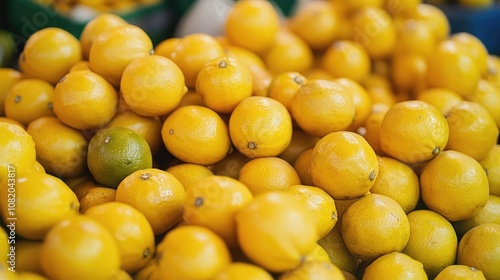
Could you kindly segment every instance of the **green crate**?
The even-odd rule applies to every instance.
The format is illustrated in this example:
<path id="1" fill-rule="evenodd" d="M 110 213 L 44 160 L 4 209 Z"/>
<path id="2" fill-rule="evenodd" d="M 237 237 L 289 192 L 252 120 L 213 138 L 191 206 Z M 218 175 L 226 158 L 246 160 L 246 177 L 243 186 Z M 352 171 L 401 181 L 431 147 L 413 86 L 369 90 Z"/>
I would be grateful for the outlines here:
<path id="1" fill-rule="evenodd" d="M 66 30 L 78 38 L 87 22 L 79 22 L 50 8 L 49 6 L 39 4 L 30 0 L 9 0 L 7 8 L 7 29 L 14 34 L 15 40 L 17 45 L 22 45 L 32 33 L 46 27 L 58 27 Z M 159 3 L 146 6 L 140 6 L 132 11 L 127 13 L 122 13 L 114 12 L 129 23 L 140 27 L 147 32 L 155 45 L 165 39 L 171 36 L 173 31 L 176 18 L 175 14 L 169 9 L 167 1 L 160 1 Z"/>

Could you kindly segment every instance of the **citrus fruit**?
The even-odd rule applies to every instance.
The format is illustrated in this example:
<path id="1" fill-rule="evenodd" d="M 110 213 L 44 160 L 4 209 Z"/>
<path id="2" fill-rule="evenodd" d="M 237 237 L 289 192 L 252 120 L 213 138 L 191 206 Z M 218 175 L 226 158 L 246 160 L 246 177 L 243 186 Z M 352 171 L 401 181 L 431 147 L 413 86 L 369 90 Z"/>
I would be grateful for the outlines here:
<path id="1" fill-rule="evenodd" d="M 228 46 L 224 46 L 225 50 L 226 56 L 235 58 L 236 59 L 241 63 L 248 67 L 249 68 L 256 67 L 265 68 L 266 65 L 261 57 L 255 53 L 245 48 L 236 46 L 234 45 L 226 45 Z"/>
<path id="2" fill-rule="evenodd" d="M 21 127 L 15 124 L 4 122 L 0 122 L 0 132 L 2 136 L 0 139 L 0 153 L 3 155 L 0 158 L 0 180 L 10 172 L 8 171 L 25 170 L 32 168 L 35 163 L 36 159 L 35 143 L 30 135 Z"/>
<path id="3" fill-rule="evenodd" d="M 107 187 L 94 181 L 93 178 L 86 178 L 72 186 L 71 187 L 72 191 L 74 192 L 78 199 L 80 201 L 91 189 L 99 187 Z"/>
<path id="4" fill-rule="evenodd" d="M 426 79 L 429 87 L 441 87 L 450 89 L 462 96 L 466 96 L 474 93 L 480 79 L 480 70 L 478 69 L 476 61 L 470 56 L 467 48 L 463 45 L 453 40 L 449 39 L 438 44 L 436 48 L 431 52 L 427 58 L 427 64 Z"/>
<path id="5" fill-rule="evenodd" d="M 331 261 L 327 251 L 318 243 L 315 246 L 315 247 L 312 252 L 308 254 L 305 259 L 305 262 L 310 261 L 322 261 L 326 262 L 331 263 Z"/>
<path id="6" fill-rule="evenodd" d="M 276 75 L 272 80 L 268 90 L 269 90 L 268 96 L 280 102 L 286 107 L 289 112 L 291 111 L 290 106 L 291 100 L 296 92 L 307 80 L 301 73 L 293 71 L 286 71 Z"/>
<path id="7" fill-rule="evenodd" d="M 379 7 L 373 6 L 371 7 L 366 7 L 359 9 L 353 13 L 350 19 L 354 32 L 353 40 L 365 48 L 372 59 L 382 59 L 388 57 L 394 50 L 396 44 L 397 34 L 395 26 L 388 12 Z"/>
<path id="8" fill-rule="evenodd" d="M 200 226 L 185 225 L 187 226 L 178 227 L 167 233 L 161 242 L 158 246 L 158 250 L 163 249 L 157 253 L 157 259 L 160 273 L 162 278 L 166 280 L 172 279 L 212 279 L 222 269 L 231 263 L 231 256 L 229 251 L 223 240 L 217 235 L 208 229 Z"/>
<path id="9" fill-rule="evenodd" d="M 465 97 L 466 100 L 475 102 L 479 104 L 485 108 L 491 115 L 494 119 L 497 127 L 500 129 L 500 111 L 497 109 L 500 104 L 500 86 L 492 82 L 485 79 L 481 79 L 476 89 L 475 94 L 471 95 Z"/>
<path id="10" fill-rule="evenodd" d="M 54 113 L 52 109 L 52 101 L 54 94 L 54 87 L 49 83 L 44 80 L 31 78 L 32 79 L 25 79 L 15 84 L 10 90 L 5 99 L 4 108 L 6 117 L 19 121 L 24 125 L 28 125 L 32 121 L 43 116 L 54 116 Z"/>
<path id="11" fill-rule="evenodd" d="M 455 41 L 465 46 L 469 52 L 469 53 L 473 60 L 476 64 L 480 72 L 481 76 L 485 76 L 488 72 L 487 59 L 488 55 L 488 51 L 483 43 L 475 36 L 469 33 L 465 32 L 458 32 L 460 33 L 453 34 L 450 39 Z"/>
<path id="12" fill-rule="evenodd" d="M 17 275 L 17 280 L 49 280 L 45 276 L 38 274 L 30 272 L 18 272 Z"/>
<path id="13" fill-rule="evenodd" d="M 184 204 L 183 219 L 188 225 L 194 225 L 203 226 L 211 230 L 222 238 L 230 248 L 238 247 L 235 216 L 237 212 L 253 199 L 253 195 L 244 184 L 232 178 L 223 176 L 218 176 L 214 175 L 203 178 L 192 184 L 190 186 L 186 193 L 186 199 Z"/>
<path id="14" fill-rule="evenodd" d="M 475 268 L 464 265 L 460 265 L 454 264 L 456 265 L 451 265 L 442 270 L 436 277 L 435 280 L 486 280 L 483 273 L 479 270 Z"/>
<path id="15" fill-rule="evenodd" d="M 249 263 L 239 262 L 233 262 L 220 270 L 211 280 L 229 280 L 233 279 L 248 280 L 272 280 L 273 278 L 270 273 L 258 266 Z"/>
<path id="16" fill-rule="evenodd" d="M 290 143 L 292 135 L 292 120 L 285 106 L 278 101 L 268 97 L 252 96 L 241 101 L 232 112 L 229 121 L 229 131 L 232 142 L 238 151 L 250 158 L 272 156 L 276 156 L 283 152 Z"/>
<path id="17" fill-rule="evenodd" d="M 326 48 L 334 41 L 338 31 L 340 28 L 340 23 L 338 17 L 330 3 L 326 1 L 310 1 L 305 4 L 294 12 L 289 20 L 289 26 L 290 30 L 301 38 L 314 50 L 321 50 Z"/>
<path id="18" fill-rule="evenodd" d="M 318 65 L 315 65 L 313 68 L 308 71 L 305 72 L 304 75 L 308 80 L 312 80 L 319 79 L 327 80 L 332 79 L 332 76 Z M 316 64 L 318 64 L 318 62 L 316 59 Z"/>
<path id="19" fill-rule="evenodd" d="M 312 147 L 318 142 L 320 138 L 306 133 L 298 127 L 294 127 L 292 134 L 292 138 L 290 143 L 286 149 L 280 154 L 277 156 L 283 159 L 289 163 L 293 165 L 298 157 L 300 153 L 307 149 Z"/>
<path id="20" fill-rule="evenodd" d="M 154 54 L 162 56 L 171 59 L 171 55 L 175 47 L 180 40 L 180 38 L 174 38 L 176 37 L 172 38 L 168 38 L 162 41 L 155 46 L 154 50 Z"/>
<path id="21" fill-rule="evenodd" d="M 91 47 L 95 38 L 105 31 L 111 29 L 115 27 L 126 25 L 127 23 L 124 19 L 117 15 L 110 13 L 101 13 L 85 24 L 79 39 L 84 59 L 88 59 Z"/>
<path id="22" fill-rule="evenodd" d="M 337 82 L 344 87 L 351 93 L 355 108 L 355 114 L 354 119 L 350 126 L 346 129 L 353 132 L 363 125 L 368 117 L 372 110 L 372 102 L 370 97 L 366 90 L 357 82 L 353 80 L 346 78 L 337 78 L 332 81 Z"/>
<path id="23" fill-rule="evenodd" d="M 405 213 L 409 213 L 415 209 L 420 197 L 420 189 L 418 176 L 411 167 L 397 160 L 387 157 L 378 157 L 379 167 L 379 173 L 373 185 L 370 189 L 370 192 L 385 195 L 395 200 L 403 209 Z"/>
<path id="24" fill-rule="evenodd" d="M 472 217 L 468 219 L 458 221 L 453 223 L 453 225 L 456 231 L 458 236 L 461 237 L 468 231 L 473 228 L 481 224 L 486 223 L 493 223 L 500 224 L 500 197 L 490 194 L 487 202 L 485 206 L 479 213 Z"/>
<path id="25" fill-rule="evenodd" d="M 22 237 L 32 240 L 42 240 L 50 229 L 62 220 L 77 214 L 79 210 L 79 203 L 76 196 L 68 186 L 60 179 L 51 175 L 43 173 L 31 171 L 22 171 L 20 170 L 15 173 L 16 176 L 14 185 L 9 184 L 6 176 L 2 181 L 2 187 L 0 188 L 1 204 L 3 216 L 3 220 L 6 225 L 12 224 L 11 218 L 16 218 L 23 221 L 22 223 L 14 223 L 16 234 Z M 11 187 L 15 187 L 15 201 L 12 202 L 12 191 Z M 15 203 L 14 208 L 11 203 Z"/>
<path id="26" fill-rule="evenodd" d="M 373 7 L 382 8 L 384 3 L 384 1 L 378 0 L 363 0 L 359 1 L 351 0 L 346 0 L 348 1 L 343 1 L 345 12 L 353 12 L 360 9 L 368 7 Z M 330 2 L 334 2 L 336 1 L 332 1 Z"/>
<path id="27" fill-rule="evenodd" d="M 80 70 L 90 70 L 89 66 L 89 62 L 85 60 L 83 60 L 73 65 L 70 69 L 68 73 L 74 72 Z"/>
<path id="28" fill-rule="evenodd" d="M 310 162 L 314 147 L 309 147 L 311 148 L 306 149 L 299 154 L 296 159 L 293 165 L 293 166 L 297 173 L 299 177 L 302 184 L 307 185 L 314 185 L 310 173 Z"/>
<path id="29" fill-rule="evenodd" d="M 181 99 L 181 101 L 178 106 L 179 107 L 190 105 L 195 105 L 202 106 L 204 105 L 201 97 L 199 94 L 192 90 L 188 90 L 183 96 Z"/>
<path id="30" fill-rule="evenodd" d="M 0 122 L 2 123 L 6 123 L 16 125 L 23 129 L 27 129 L 26 128 L 23 124 L 16 120 L 14 120 L 10 118 L 4 117 L 0 117 Z"/>
<path id="31" fill-rule="evenodd" d="M 231 148 L 231 141 L 227 126 L 219 115 L 214 111 L 206 107 L 194 105 L 189 105 L 177 109 L 168 116 L 163 124 L 161 133 L 164 144 L 168 151 L 177 158 L 185 162 L 206 165 L 213 164 L 223 159 L 229 152 Z"/>
<path id="32" fill-rule="evenodd" d="M 138 170 L 152 167 L 152 158 L 151 151 L 148 144 L 144 138 L 130 129 L 119 127 L 113 127 L 104 129 L 95 134 L 89 142 L 87 160 L 88 167 L 94 179 L 98 182 L 107 186 L 116 188 L 121 181 L 130 174 Z"/>
<path id="33" fill-rule="evenodd" d="M 160 274 L 159 273 L 158 265 L 156 259 L 151 259 L 147 264 L 147 265 L 135 273 L 133 279 L 138 280 L 152 280 L 157 279 L 156 275 Z"/>
<path id="34" fill-rule="evenodd" d="M 211 169 L 215 176 L 216 175 L 227 176 L 236 179 L 239 177 L 239 173 L 243 165 L 250 160 L 250 159 L 238 151 L 233 149 L 233 151 L 222 160 L 211 166 Z"/>
<path id="35" fill-rule="evenodd" d="M 162 234 L 179 222 L 182 218 L 183 207 L 186 197 L 186 193 L 181 183 L 176 179 L 174 175 L 162 170 L 152 168 L 135 171 L 124 179 L 117 188 L 116 197 L 116 201 L 128 204 L 140 211 L 146 218 L 149 222 L 155 235 Z"/>
<path id="36" fill-rule="evenodd" d="M 480 162 L 481 166 L 483 167 L 486 172 L 488 178 L 489 184 L 489 193 L 493 195 L 500 196 L 500 175 L 499 177 L 500 171 L 500 146 L 496 144 Z"/>
<path id="37" fill-rule="evenodd" d="M 294 120 L 297 122 L 298 126 L 306 132 L 315 136 L 322 137 L 329 133 L 346 129 L 352 124 L 355 117 L 355 106 L 352 94 L 349 90 L 337 82 L 325 80 L 310 80 L 299 88 L 291 100 L 291 114 Z"/>
<path id="38" fill-rule="evenodd" d="M 398 39 L 396 43 L 395 49 L 395 53 L 400 55 L 405 54 L 409 55 L 410 54 L 425 57 L 430 54 L 436 45 L 436 39 L 430 27 L 426 22 L 422 21 L 415 20 L 410 18 L 403 21 L 403 22 L 397 29 L 398 35 Z M 416 2 L 418 1 L 410 0 Z"/>
<path id="39" fill-rule="evenodd" d="M 294 185 L 285 189 L 284 191 L 292 194 L 306 206 L 311 211 L 311 215 L 314 219 L 315 225 L 319 240 L 329 233 L 338 221 L 338 217 L 337 212 L 333 198 L 320 188 L 312 186 L 300 185 Z"/>
<path id="40" fill-rule="evenodd" d="M 340 225 L 340 219 L 329 233 L 322 238 L 318 240 L 318 244 L 326 251 L 332 264 L 336 265 L 336 266 L 345 271 L 352 273 L 356 273 L 358 268 L 358 260 L 348 249 L 345 243 L 341 234 Z"/>
<path id="41" fill-rule="evenodd" d="M 424 162 L 431 159 L 442 151 L 445 147 L 448 141 L 449 131 L 448 125 L 443 115 L 434 107 L 422 101 L 414 100 L 400 102 L 391 107 L 386 113 L 381 125 L 379 133 L 381 149 L 387 154 L 407 164 L 415 164 Z"/>
<path id="42" fill-rule="evenodd" d="M 40 250 L 43 243 L 42 239 L 39 241 L 35 241 L 24 239 L 16 241 L 16 270 L 20 272 L 30 272 L 40 274 L 44 274 L 40 262 Z"/>
<path id="43" fill-rule="evenodd" d="M 333 264 L 328 262 L 320 261 L 305 261 L 297 267 L 292 270 L 288 271 L 281 275 L 278 279 L 281 280 L 311 279 L 322 279 L 341 280 L 345 279 L 341 270 Z"/>
<path id="44" fill-rule="evenodd" d="M 202 101 L 205 106 L 219 113 L 228 113 L 232 112 L 238 103 L 247 97 L 252 96 L 253 86 L 252 77 L 247 66 L 243 64 L 236 59 L 231 57 L 224 56 L 210 61 L 203 65 L 198 74 L 196 81 L 196 92 L 201 95 Z"/>
<path id="45" fill-rule="evenodd" d="M 362 279 L 366 280 L 375 279 L 419 279 L 423 280 L 428 278 L 423 268 L 422 263 L 409 257 L 409 256 L 399 252 L 392 252 L 379 257 L 365 268 Z"/>
<path id="46" fill-rule="evenodd" d="M 486 279 L 495 279 L 500 277 L 500 267 L 496 265 L 500 259 L 500 224 L 490 223 L 485 223 L 475 227 L 467 232 L 459 242 L 457 256 L 457 264 L 466 265 L 476 268 L 482 272 Z"/>
<path id="47" fill-rule="evenodd" d="M 163 145 L 161 135 L 162 121 L 157 117 L 147 117 L 139 115 L 129 110 L 117 113 L 106 126 L 106 128 L 115 127 L 122 127 L 127 128 L 132 130 L 143 137 L 148 143 L 151 150 L 152 155 L 155 155 L 161 147 Z"/>
<path id="48" fill-rule="evenodd" d="M 116 189 L 105 187 L 96 186 L 96 187 L 91 188 L 79 199 L 80 203 L 80 213 L 85 214 L 89 208 L 110 202 L 114 202 L 116 198 Z"/>
<path id="49" fill-rule="evenodd" d="M 364 131 L 361 134 L 367 141 L 373 149 L 377 155 L 381 156 L 385 155 L 380 146 L 380 128 L 384 117 L 389 108 L 390 107 L 383 104 L 378 103 L 374 105 L 370 114 L 367 118 L 363 127 Z"/>
<path id="50" fill-rule="evenodd" d="M 327 73 L 336 78 L 347 78 L 357 82 L 361 82 L 369 75 L 371 68 L 371 61 L 368 52 L 359 44 L 351 40 L 337 40 L 327 48 L 321 60 L 321 66 Z"/>
<path id="51" fill-rule="evenodd" d="M 387 106 L 391 106 L 395 104 L 397 102 L 395 94 L 392 89 L 393 88 L 389 88 L 374 86 L 375 87 L 371 87 L 367 88 L 367 91 L 370 96 L 371 99 L 373 104 L 379 104 Z"/>
<path id="52" fill-rule="evenodd" d="M 410 225 L 406 214 L 396 201 L 386 196 L 377 194 L 367 194 L 354 202 L 349 206 L 342 216 L 341 221 L 341 233 L 346 246 L 353 255 L 363 260 L 368 261 L 373 260 L 383 255 L 393 252 L 401 252 L 406 246 L 410 236 Z"/>
<path id="53" fill-rule="evenodd" d="M 446 15 L 442 10 L 435 6 L 427 3 L 419 3 L 414 13 L 410 15 L 413 19 L 423 21 L 428 25 L 434 35 L 436 42 L 440 42 L 444 40 L 449 36 L 450 30 L 450 24 L 448 19 Z"/>
<path id="54" fill-rule="evenodd" d="M 95 38 L 90 49 L 89 58 L 90 69 L 101 76 L 114 86 L 119 87 L 123 71 L 130 62 L 137 58 L 147 56 L 153 53 L 153 45 L 151 40 L 147 33 L 139 27 L 133 25 L 125 24 L 104 31 Z"/>
<path id="55" fill-rule="evenodd" d="M 488 180 L 485 172 L 481 165 L 471 157 L 459 152 L 451 150 L 447 150 L 439 154 L 423 168 L 420 177 L 421 196 L 423 201 L 428 208 L 440 214 L 450 221 L 456 221 L 470 218 L 477 214 L 486 205 L 488 198 Z"/>
<path id="56" fill-rule="evenodd" d="M 88 142 L 81 132 L 64 124 L 56 117 L 45 116 L 31 122 L 28 126 L 27 131 L 31 135 L 36 146 L 37 161 L 43 166 L 46 172 L 59 177 L 74 177 L 82 175 L 87 169 L 87 156 Z"/>
<path id="57" fill-rule="evenodd" d="M 111 120 L 116 113 L 118 101 L 118 95 L 115 89 L 103 78 L 97 74 L 88 70 L 80 70 L 68 74 L 63 77 L 55 87 L 53 101 L 53 109 L 57 117 L 65 124 L 77 129 L 90 129 L 101 128 Z"/>
<path id="58" fill-rule="evenodd" d="M 52 279 L 96 279 L 110 279 L 119 270 L 120 264 L 120 256 L 118 247 L 112 236 L 105 228 L 95 221 L 88 217 L 77 215 L 73 217 L 62 221 L 55 225 L 48 233 L 44 240 L 40 250 L 40 258 L 41 266 L 45 274 Z"/>
<path id="59" fill-rule="evenodd" d="M 390 72 L 396 91 L 407 92 L 413 96 L 417 94 L 425 88 L 426 88 L 426 71 L 427 69 L 425 57 L 419 55 L 403 52 L 393 55 Z"/>
<path id="60" fill-rule="evenodd" d="M 273 5 L 266 1 L 250 0 L 236 3 L 228 13 L 224 25 L 225 34 L 230 42 L 235 45 L 245 48 L 257 53 L 261 52 L 269 48 L 273 42 L 279 27 L 279 16 Z"/>
<path id="61" fill-rule="evenodd" d="M 54 85 L 66 74 L 73 65 L 82 59 L 82 52 L 79 41 L 70 33 L 60 28 L 53 27 L 49 27 L 38 30 L 29 37 L 25 44 L 23 51 L 19 57 L 19 66 L 23 74 L 29 77 L 42 79 Z"/>
<path id="62" fill-rule="evenodd" d="M 495 145 L 499 135 L 499 130 L 491 114 L 482 106 L 474 102 L 468 101 L 462 101 L 451 108 L 445 116 L 449 127 L 449 140 L 446 149 L 458 151 L 468 155 L 477 160 L 484 158 Z"/>
<path id="63" fill-rule="evenodd" d="M 120 88 L 123 98 L 129 109 L 142 116 L 158 116 L 165 115 L 173 111 L 179 104 L 183 95 L 187 90 L 185 86 L 184 77 L 182 72 L 178 66 L 171 60 L 162 56 L 156 55 L 150 55 L 136 58 L 129 63 L 123 71 Z"/>
<path id="64" fill-rule="evenodd" d="M 421 91 L 416 97 L 415 99 L 423 101 L 435 107 L 444 115 L 449 112 L 452 107 L 463 101 L 463 98 L 455 92 L 451 90 L 444 88 L 431 88 Z"/>
<path id="65" fill-rule="evenodd" d="M 268 96 L 268 89 L 271 82 L 273 78 L 272 74 L 264 67 L 256 66 L 250 66 L 249 69 L 252 76 L 253 84 L 253 90 L 252 95 L 255 96 Z"/>
<path id="66" fill-rule="evenodd" d="M 247 186 L 250 191 L 255 195 L 265 192 L 271 191 L 284 190 L 293 185 L 297 185 L 301 183 L 298 175 L 294 169 L 289 163 L 282 159 L 277 157 L 263 157 L 259 158 L 251 159 L 242 166 L 239 172 L 238 180 Z"/>
<path id="67" fill-rule="evenodd" d="M 432 279 L 442 270 L 448 266 L 455 263 L 456 256 L 456 252 L 458 244 L 456 233 L 451 223 L 442 216 L 430 210 L 416 210 L 408 214 L 408 219 L 410 223 L 410 238 L 403 252 L 414 259 L 421 262 L 428 276 Z"/>
<path id="68" fill-rule="evenodd" d="M 5 99 L 11 88 L 22 79 L 22 74 L 18 71 L 14 69 L 8 68 L 0 68 L 0 79 L 2 80 L 2 84 L 0 86 L 0 116 L 4 116 L 5 112 L 4 107 Z"/>
<path id="69" fill-rule="evenodd" d="M 181 183 L 186 191 L 187 191 L 190 185 L 198 181 L 203 178 L 210 176 L 215 174 L 210 169 L 205 166 L 197 164 L 185 163 L 180 163 L 182 164 L 177 164 L 166 169 L 166 171 L 170 173 L 176 177 Z"/>
<path id="70" fill-rule="evenodd" d="M 224 49 L 220 43 L 213 37 L 209 35 L 200 33 L 194 33 L 186 36 L 180 39 L 171 53 L 171 58 L 183 72 L 186 86 L 193 89 L 195 86 L 198 73 L 205 63 L 214 59 L 224 56 Z"/>
<path id="71" fill-rule="evenodd" d="M 17 273 L 12 273 L 12 272 L 8 270 L 8 265 L 4 263 L 3 263 L 1 264 L 0 265 L 0 276 L 5 279 L 8 280 L 19 280 L 18 275 Z"/>
<path id="72" fill-rule="evenodd" d="M 89 217 L 98 223 L 111 233 L 115 240 L 120 253 L 121 263 L 121 268 L 129 273 L 134 273 L 146 265 L 153 257 L 155 250 L 155 241 L 153 231 L 148 221 L 144 215 L 133 207 L 123 203 L 117 202 L 110 202 L 92 207 L 85 212 L 85 216 Z"/>
<path id="73" fill-rule="evenodd" d="M 264 193 L 257 196 L 237 213 L 236 218 L 237 232 L 239 244 L 245 254 L 255 263 L 272 272 L 283 272 L 292 269 L 300 264 L 309 253 L 313 251 L 317 240 L 317 234 L 314 222 L 305 206 L 291 194 L 278 191 Z"/>
<path id="74" fill-rule="evenodd" d="M 302 73 L 312 68 L 314 61 L 313 53 L 308 44 L 300 37 L 289 31 L 280 30 L 276 35 L 274 41 L 269 48 L 263 55 L 264 61 L 268 70 L 272 73 L 277 74 L 289 71 L 297 71 Z"/>
<path id="75" fill-rule="evenodd" d="M 363 137 L 353 132 L 340 131 L 328 134 L 318 141 L 311 155 L 310 170 L 311 177 L 314 185 L 320 187 L 335 199 L 349 199 L 359 197 L 368 192 L 373 185 L 379 173 L 379 164 L 375 153 Z"/>
<path id="76" fill-rule="evenodd" d="M 7 262 L 9 260 L 9 256 L 6 254 L 10 253 L 10 249 L 8 236 L 6 230 L 2 228 L 1 230 L 0 228 L 0 252 L 2 255 L 2 260 L 3 262 Z"/>

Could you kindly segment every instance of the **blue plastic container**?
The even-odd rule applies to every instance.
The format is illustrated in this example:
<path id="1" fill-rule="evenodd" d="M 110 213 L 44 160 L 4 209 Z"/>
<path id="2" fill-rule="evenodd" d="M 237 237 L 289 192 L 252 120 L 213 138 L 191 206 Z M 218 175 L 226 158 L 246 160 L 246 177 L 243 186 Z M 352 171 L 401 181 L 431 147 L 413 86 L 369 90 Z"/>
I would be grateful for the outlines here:
<path id="1" fill-rule="evenodd" d="M 490 54 L 500 55 L 500 4 L 495 4 L 491 6 L 483 8 L 474 8 L 466 7 L 456 4 L 448 4 L 446 5 L 438 5 L 439 8 L 445 13 L 449 20 L 452 33 L 465 32 L 471 33 L 480 39 L 486 47 Z"/>

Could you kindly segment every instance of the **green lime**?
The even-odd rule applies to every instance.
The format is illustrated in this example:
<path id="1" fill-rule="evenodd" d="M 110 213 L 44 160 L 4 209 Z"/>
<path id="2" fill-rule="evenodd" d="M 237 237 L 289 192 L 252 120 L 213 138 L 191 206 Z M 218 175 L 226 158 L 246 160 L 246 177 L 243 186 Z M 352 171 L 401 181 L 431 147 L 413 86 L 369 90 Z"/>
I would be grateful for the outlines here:
<path id="1" fill-rule="evenodd" d="M 112 127 L 100 131 L 92 137 L 89 143 L 87 161 L 89 169 L 92 175 L 97 182 L 110 187 L 116 188 L 123 179 L 135 171 L 152 167 L 152 155 L 148 143 L 142 136 L 127 128 L 117 127 Z"/>

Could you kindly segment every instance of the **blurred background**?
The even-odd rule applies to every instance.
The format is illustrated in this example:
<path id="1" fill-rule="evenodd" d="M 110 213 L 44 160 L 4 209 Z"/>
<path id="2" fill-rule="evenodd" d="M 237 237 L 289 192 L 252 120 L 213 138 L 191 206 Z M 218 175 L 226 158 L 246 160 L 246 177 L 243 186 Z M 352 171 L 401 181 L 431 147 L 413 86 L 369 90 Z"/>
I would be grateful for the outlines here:
<path id="1" fill-rule="evenodd" d="M 24 43 L 31 34 L 44 27 L 60 27 L 66 29 L 78 38 L 85 24 L 99 13 L 110 12 L 121 16 L 130 23 L 141 27 L 149 34 L 155 45 L 169 37 L 181 37 L 189 33 L 202 32 L 214 35 L 220 34 L 224 16 L 231 7 L 234 0 L 9 0 L 0 2 L 0 67 L 14 66 L 16 56 L 22 49 Z M 500 37 L 496 34 L 500 26 L 500 1 L 486 0 L 429 0 L 424 2 L 435 5 L 442 9 L 448 17 L 452 33 L 463 32 L 468 32 L 479 38 L 486 46 L 490 54 L 500 55 Z M 310 0 L 275 0 L 272 1 L 283 17 L 288 17 L 303 3 Z"/>

